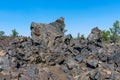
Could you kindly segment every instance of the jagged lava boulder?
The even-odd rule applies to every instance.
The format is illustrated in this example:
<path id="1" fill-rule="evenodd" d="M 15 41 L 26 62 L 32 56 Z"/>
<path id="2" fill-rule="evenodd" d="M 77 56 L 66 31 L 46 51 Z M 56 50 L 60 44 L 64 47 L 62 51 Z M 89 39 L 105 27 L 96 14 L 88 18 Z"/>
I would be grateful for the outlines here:
<path id="1" fill-rule="evenodd" d="M 102 33 L 100 29 L 98 27 L 94 27 L 96 28 L 93 28 L 87 39 L 90 41 L 101 41 L 101 33 Z"/>
<path id="2" fill-rule="evenodd" d="M 52 23 L 48 24 L 38 23 L 32 22 L 31 27 L 31 34 L 32 38 L 34 41 L 35 42 L 44 44 L 44 45 L 49 47 L 53 46 L 54 40 L 55 40 L 57 36 L 63 36 L 63 32 L 62 32 L 65 26 L 64 22 L 64 18 L 61 17 L 61 18 Z"/>

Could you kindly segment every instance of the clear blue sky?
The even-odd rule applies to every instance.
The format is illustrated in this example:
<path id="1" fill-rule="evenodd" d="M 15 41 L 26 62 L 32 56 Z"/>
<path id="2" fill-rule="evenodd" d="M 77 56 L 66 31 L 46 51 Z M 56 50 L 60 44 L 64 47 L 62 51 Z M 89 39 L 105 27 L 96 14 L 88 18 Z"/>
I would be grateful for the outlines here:
<path id="1" fill-rule="evenodd" d="M 81 34 L 85 34 L 87 36 L 90 32 L 92 28 L 97 26 L 101 29 L 103 30 L 106 29 L 110 29 L 108 28 L 113 26 L 112 25 L 115 20 L 119 20 L 120 22 L 120 0 L 1 0 L 0 3 L 0 30 L 1 30 L 5 31 L 6 35 L 10 35 L 11 34 L 11 30 L 15 28 L 19 33 L 21 35 L 29 36 L 30 34 L 30 26 L 31 22 L 35 22 L 48 23 L 55 21 L 58 18 L 62 16 L 66 18 L 65 19 L 66 29 L 68 30 L 67 34 L 70 33 L 74 36 L 77 36 L 77 33 L 80 32 Z"/>

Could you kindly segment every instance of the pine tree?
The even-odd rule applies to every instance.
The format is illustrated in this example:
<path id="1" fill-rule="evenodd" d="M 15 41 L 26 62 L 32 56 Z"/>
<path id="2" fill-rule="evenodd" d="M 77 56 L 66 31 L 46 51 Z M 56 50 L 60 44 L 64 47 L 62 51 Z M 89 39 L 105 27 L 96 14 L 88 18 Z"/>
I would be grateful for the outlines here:
<path id="1" fill-rule="evenodd" d="M 18 33 L 15 28 L 14 30 L 13 28 L 11 36 L 13 37 L 17 37 L 18 35 Z"/>

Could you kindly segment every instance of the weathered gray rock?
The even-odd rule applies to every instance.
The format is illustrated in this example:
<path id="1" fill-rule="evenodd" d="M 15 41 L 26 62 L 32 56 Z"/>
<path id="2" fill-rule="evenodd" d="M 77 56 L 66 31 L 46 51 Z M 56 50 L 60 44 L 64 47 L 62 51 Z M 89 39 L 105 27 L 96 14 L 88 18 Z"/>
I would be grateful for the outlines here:
<path id="1" fill-rule="evenodd" d="M 79 62 L 80 64 L 83 60 L 83 57 L 81 55 L 77 55 L 75 58 L 75 60 Z"/>
<path id="2" fill-rule="evenodd" d="M 51 26 L 52 24 L 52 26 L 57 28 L 57 30 L 61 32 L 62 31 L 63 32 L 65 27 L 64 20 L 64 19 L 65 18 L 61 17 L 54 22 L 50 23 Z"/>
<path id="3" fill-rule="evenodd" d="M 61 69 L 66 73 L 68 73 L 70 71 L 67 66 L 63 66 L 65 65 L 61 66 Z"/>
<path id="4" fill-rule="evenodd" d="M 99 59 L 100 60 L 104 62 L 108 61 L 107 60 L 107 54 L 103 53 L 99 53 L 97 54 Z"/>
<path id="5" fill-rule="evenodd" d="M 11 65 L 10 61 L 11 61 L 8 54 L 3 50 L 1 51 L 0 52 L 0 71 L 5 70 L 3 69 L 7 69 L 11 67 L 10 65 Z"/>
<path id="6" fill-rule="evenodd" d="M 61 19 L 55 20 L 57 21 L 49 24 L 38 23 L 32 22 L 31 27 L 31 34 L 32 38 L 34 41 L 35 42 L 44 44 L 44 45 L 49 47 L 53 46 L 54 42 L 54 40 L 55 40 L 57 36 L 63 36 L 63 33 L 61 29 L 65 27 L 64 23 L 64 19 L 63 18 L 59 18 Z"/>
<path id="7" fill-rule="evenodd" d="M 93 28 L 87 39 L 90 41 L 101 41 L 101 30 L 97 28 L 99 27 L 94 27 L 96 28 Z"/>
<path id="8" fill-rule="evenodd" d="M 89 74 L 90 80 L 101 80 L 102 79 L 101 75 L 102 76 L 100 72 L 96 70 L 94 72 L 90 72 Z"/>
<path id="9" fill-rule="evenodd" d="M 68 35 L 66 35 L 64 41 L 64 42 L 66 45 L 70 45 L 72 37 L 72 35 L 70 34 Z"/>
<path id="10" fill-rule="evenodd" d="M 70 69 L 71 71 L 71 69 L 76 68 L 78 67 L 78 63 L 73 59 L 69 59 L 65 62 L 69 70 Z"/>
<path id="11" fill-rule="evenodd" d="M 88 60 L 86 64 L 87 64 L 87 67 L 94 68 L 98 67 L 98 60 L 94 59 L 92 60 Z"/>

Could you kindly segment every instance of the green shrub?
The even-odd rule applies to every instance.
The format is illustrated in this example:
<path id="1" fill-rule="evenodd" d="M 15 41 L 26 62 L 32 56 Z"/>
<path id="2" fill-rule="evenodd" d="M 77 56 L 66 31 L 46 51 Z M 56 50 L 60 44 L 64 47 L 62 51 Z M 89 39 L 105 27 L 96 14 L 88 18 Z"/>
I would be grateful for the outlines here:
<path id="1" fill-rule="evenodd" d="M 107 42 L 111 41 L 110 40 L 110 31 L 109 30 L 105 31 L 107 30 L 103 30 L 102 33 L 102 41 Z"/>
<path id="2" fill-rule="evenodd" d="M 6 33 L 4 31 L 0 31 L 0 39 L 3 39 L 3 35 Z"/>
<path id="3" fill-rule="evenodd" d="M 18 35 L 18 33 L 15 28 L 14 30 L 13 28 L 11 36 L 13 37 L 17 37 Z"/>
<path id="4" fill-rule="evenodd" d="M 86 39 L 83 33 L 81 36 L 79 32 L 77 35 L 77 39 L 81 39 L 85 40 Z"/>
<path id="5" fill-rule="evenodd" d="M 114 27 L 110 28 L 111 37 L 111 41 L 115 43 L 118 42 L 118 38 L 120 35 L 120 25 L 119 21 L 115 21 L 113 24 L 113 26 Z"/>
<path id="6" fill-rule="evenodd" d="M 120 26 L 119 21 L 115 21 L 113 24 L 113 27 L 106 31 L 104 29 L 102 32 L 102 40 L 105 42 L 114 42 L 115 43 L 119 41 L 119 39 L 118 39 L 120 35 Z"/>

